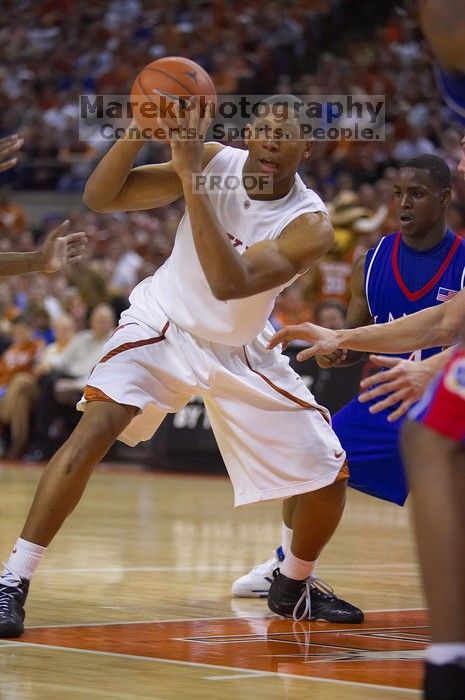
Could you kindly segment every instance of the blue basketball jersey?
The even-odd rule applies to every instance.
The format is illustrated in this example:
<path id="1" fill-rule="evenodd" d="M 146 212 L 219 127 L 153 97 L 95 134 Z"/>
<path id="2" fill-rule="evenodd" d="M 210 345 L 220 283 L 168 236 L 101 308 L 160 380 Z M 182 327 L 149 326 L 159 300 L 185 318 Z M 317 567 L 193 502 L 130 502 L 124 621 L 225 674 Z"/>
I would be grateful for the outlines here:
<path id="1" fill-rule="evenodd" d="M 365 290 L 369 309 L 375 323 L 385 323 L 442 303 L 453 297 L 465 285 L 465 241 L 449 230 L 441 242 L 431 250 L 417 251 L 403 243 L 400 233 L 394 233 L 382 238 L 378 245 L 367 253 L 365 264 Z M 442 350 L 438 347 L 399 356 L 417 360 L 424 359 Z"/>
<path id="2" fill-rule="evenodd" d="M 442 242 L 428 251 L 415 251 L 404 244 L 398 232 L 384 237 L 376 247 L 368 252 L 365 265 L 365 291 L 370 311 L 376 323 L 388 322 L 403 316 L 443 302 L 450 298 L 465 285 L 465 242 L 449 230 Z M 356 397 L 333 416 L 333 427 L 347 453 L 350 474 L 349 485 L 357 490 L 402 505 L 407 497 L 408 489 L 398 444 L 400 428 L 404 419 L 391 423 L 387 421 L 387 416 L 393 409 L 374 414 L 369 413 L 369 404 L 361 404 Z M 411 359 L 421 359 L 437 352 L 442 348 L 426 350 L 410 354 Z"/>

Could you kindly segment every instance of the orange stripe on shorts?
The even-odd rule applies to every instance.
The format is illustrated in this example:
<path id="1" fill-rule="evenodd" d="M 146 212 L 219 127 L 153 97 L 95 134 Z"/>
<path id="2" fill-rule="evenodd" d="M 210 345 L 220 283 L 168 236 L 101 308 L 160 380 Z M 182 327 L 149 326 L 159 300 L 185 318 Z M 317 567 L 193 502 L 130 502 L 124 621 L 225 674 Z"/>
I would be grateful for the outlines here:
<path id="1" fill-rule="evenodd" d="M 346 459 L 343 464 L 337 476 L 336 477 L 335 482 L 346 479 L 348 479 L 350 475 L 348 465 L 348 460 Z"/>
<path id="2" fill-rule="evenodd" d="M 163 328 L 160 336 L 152 338 L 124 343 L 110 351 L 105 355 L 101 359 L 98 364 L 106 362 L 113 357 L 125 351 L 139 347 L 154 344 L 160 342 L 166 338 L 166 332 L 169 326 L 169 320 Z"/>
<path id="3" fill-rule="evenodd" d="M 98 388 L 87 385 L 84 390 L 84 398 L 87 402 L 98 401 L 104 401 L 113 403 L 117 403 L 115 401 Z"/>
<path id="4" fill-rule="evenodd" d="M 308 402 L 280 387 L 262 373 L 251 366 L 245 346 L 243 346 L 244 353 L 247 366 L 251 371 L 262 379 L 272 388 L 281 395 L 292 401 L 303 408 L 312 409 L 317 411 L 320 413 L 327 423 L 329 423 L 328 417 L 322 409 L 317 405 Z"/>

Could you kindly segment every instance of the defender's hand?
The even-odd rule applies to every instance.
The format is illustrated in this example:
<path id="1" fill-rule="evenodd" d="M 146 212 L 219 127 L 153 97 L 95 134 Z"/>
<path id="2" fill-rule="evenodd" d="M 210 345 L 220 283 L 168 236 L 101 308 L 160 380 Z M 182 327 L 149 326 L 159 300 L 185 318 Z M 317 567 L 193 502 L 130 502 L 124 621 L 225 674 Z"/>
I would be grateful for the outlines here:
<path id="1" fill-rule="evenodd" d="M 85 251 L 87 242 L 87 235 L 83 232 L 78 232 L 66 234 L 70 221 L 65 219 L 58 227 L 51 231 L 38 251 L 39 259 L 39 269 L 44 272 L 49 273 L 53 273 L 61 269 L 67 265 L 81 260 Z"/>
<path id="2" fill-rule="evenodd" d="M 307 322 L 302 324 L 289 326 L 285 327 L 277 332 L 270 340 L 267 348 L 271 349 L 282 342 L 284 350 L 290 341 L 295 339 L 302 340 L 312 343 L 311 347 L 299 352 L 297 356 L 297 361 L 304 361 L 316 355 L 328 355 L 338 350 L 338 343 L 336 335 L 334 331 Z"/>
<path id="3" fill-rule="evenodd" d="M 432 373 L 428 365 L 423 362 L 416 362 L 399 358 L 371 355 L 370 359 L 376 366 L 389 368 L 385 371 L 381 371 L 369 376 L 361 382 L 362 392 L 359 397 L 359 401 L 363 403 L 374 399 L 382 398 L 369 408 L 370 413 L 378 413 L 387 408 L 398 406 L 387 418 L 388 422 L 393 422 L 405 414 L 414 403 L 420 399 L 426 387 L 432 379 Z"/>

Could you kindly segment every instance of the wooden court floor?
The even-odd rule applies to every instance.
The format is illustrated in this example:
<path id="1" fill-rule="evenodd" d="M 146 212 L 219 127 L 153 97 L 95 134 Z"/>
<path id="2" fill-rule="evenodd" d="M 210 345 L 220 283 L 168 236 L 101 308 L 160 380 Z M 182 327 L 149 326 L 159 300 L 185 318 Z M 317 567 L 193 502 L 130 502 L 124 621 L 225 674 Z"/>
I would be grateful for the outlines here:
<path id="1" fill-rule="evenodd" d="M 284 620 L 271 615 L 264 601 L 230 598 L 231 581 L 268 556 L 279 541 L 280 506 L 274 502 L 233 510 L 231 486 L 225 477 L 160 474 L 103 466 L 93 477 L 84 498 L 51 547 L 33 581 L 27 607 L 27 633 L 18 640 L 0 640 L 0 700 L 128 699 L 220 699 L 245 698 L 335 700 L 388 700 L 419 697 L 421 658 L 429 635 L 409 528 L 408 511 L 350 491 L 343 523 L 322 557 L 318 573 L 342 595 L 367 611 L 364 625 L 345 626 Z M 0 558 L 5 559 L 19 532 L 41 471 L 39 467 L 0 463 Z"/>

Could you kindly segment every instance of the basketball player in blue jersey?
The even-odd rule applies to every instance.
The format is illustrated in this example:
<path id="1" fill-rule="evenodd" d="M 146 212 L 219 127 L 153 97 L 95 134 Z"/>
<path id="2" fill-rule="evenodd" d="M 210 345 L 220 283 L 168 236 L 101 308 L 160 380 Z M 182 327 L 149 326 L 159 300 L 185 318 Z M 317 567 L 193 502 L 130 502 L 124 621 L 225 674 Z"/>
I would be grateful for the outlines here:
<path id="1" fill-rule="evenodd" d="M 352 297 L 348 310 L 347 322 L 349 327 L 388 322 L 428 307 L 441 304 L 465 285 L 465 242 L 447 228 L 447 212 L 451 188 L 451 175 L 447 164 L 438 156 L 424 155 L 404 163 L 399 170 L 394 195 L 399 225 L 399 231 L 383 238 L 378 245 L 356 263 L 352 281 Z M 333 427 L 347 453 L 350 473 L 349 485 L 365 493 L 402 505 L 405 501 L 408 491 L 398 443 L 401 421 L 388 422 L 386 410 L 375 414 L 370 413 L 371 403 L 361 403 L 355 398 L 333 416 Z M 283 541 L 275 556 L 233 582 L 232 593 L 239 597 L 265 597 L 271 584 L 273 570 L 278 567 L 288 546 L 286 522 L 290 521 L 292 504 L 286 504 L 283 516 Z M 362 353 L 338 351 L 329 355 L 316 358 L 322 367 L 349 365 L 360 359 Z M 438 347 L 403 355 L 411 360 L 418 360 L 436 355 L 443 349 Z"/>

